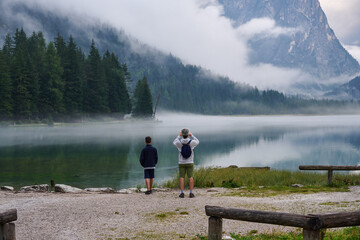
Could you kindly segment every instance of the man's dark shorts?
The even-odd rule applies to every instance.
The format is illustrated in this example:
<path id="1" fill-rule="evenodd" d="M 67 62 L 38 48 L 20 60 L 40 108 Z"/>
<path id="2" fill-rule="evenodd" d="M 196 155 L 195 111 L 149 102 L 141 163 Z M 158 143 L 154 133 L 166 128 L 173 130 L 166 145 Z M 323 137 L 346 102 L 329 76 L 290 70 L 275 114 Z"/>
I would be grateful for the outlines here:
<path id="1" fill-rule="evenodd" d="M 154 170 L 156 169 L 144 169 L 144 177 L 145 179 L 150 178 L 150 179 L 154 178 Z"/>

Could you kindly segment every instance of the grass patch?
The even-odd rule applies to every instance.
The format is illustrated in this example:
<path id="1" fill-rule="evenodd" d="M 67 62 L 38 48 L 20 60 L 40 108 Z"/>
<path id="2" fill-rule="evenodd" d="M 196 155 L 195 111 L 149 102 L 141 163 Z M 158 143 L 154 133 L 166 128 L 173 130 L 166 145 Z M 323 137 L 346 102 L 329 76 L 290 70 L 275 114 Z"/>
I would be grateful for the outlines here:
<path id="1" fill-rule="evenodd" d="M 155 218 L 162 219 L 163 219 L 174 216 L 176 213 L 177 212 L 162 212 L 164 213 L 159 213 L 155 215 Z"/>
<path id="2" fill-rule="evenodd" d="M 235 240 L 301 240 L 303 239 L 302 235 L 299 231 L 295 232 L 283 233 L 259 234 L 257 234 L 257 230 L 251 230 L 247 235 L 243 235 L 232 233 L 229 235 Z M 340 230 L 327 231 L 325 235 L 324 240 L 356 240 L 360 239 L 360 227 L 349 227 L 351 228 L 338 229 Z M 208 240 L 207 236 L 197 235 L 193 240 Z"/>
<path id="3" fill-rule="evenodd" d="M 197 188 L 220 187 L 232 188 L 245 187 L 249 189 L 257 189 L 261 186 L 265 186 L 265 188 L 272 188 L 272 190 L 280 189 L 289 190 L 292 184 L 301 184 L 309 188 L 291 188 L 294 193 L 299 192 L 314 192 L 316 188 L 325 187 L 320 191 L 327 190 L 327 171 L 323 172 L 295 171 L 295 172 L 284 170 L 247 169 L 235 168 L 199 168 L 194 171 L 194 184 Z M 341 192 L 349 186 L 359 184 L 359 177 L 360 176 L 340 173 L 335 173 L 333 179 L 333 189 L 339 188 Z M 165 187 L 176 188 L 179 186 L 179 176 L 177 176 L 165 183 Z M 188 185 L 188 179 L 186 179 L 186 185 Z"/>
<path id="4" fill-rule="evenodd" d="M 287 187 L 271 186 L 269 187 L 260 188 L 244 189 L 233 189 L 231 192 L 227 193 L 221 194 L 221 196 L 225 196 L 248 197 L 268 197 L 280 195 L 295 194 L 293 193 L 309 194 L 321 192 L 345 192 L 349 191 L 348 187 L 338 187 L 336 188 L 323 186 L 315 187 L 314 186 L 308 187 L 299 188 Z"/>

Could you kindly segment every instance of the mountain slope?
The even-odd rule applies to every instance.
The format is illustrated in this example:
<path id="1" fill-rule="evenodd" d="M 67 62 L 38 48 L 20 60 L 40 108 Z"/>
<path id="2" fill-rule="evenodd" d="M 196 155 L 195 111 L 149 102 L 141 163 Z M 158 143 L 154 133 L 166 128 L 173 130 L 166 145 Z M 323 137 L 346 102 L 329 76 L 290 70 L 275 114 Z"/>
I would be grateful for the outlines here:
<path id="1" fill-rule="evenodd" d="M 351 100 L 353 99 L 360 100 L 360 76 L 358 76 L 347 83 L 342 85 L 330 92 L 326 94 L 325 93 L 325 97 L 334 98 L 336 99 Z"/>
<path id="2" fill-rule="evenodd" d="M 236 27 L 258 18 L 269 18 L 274 20 L 277 26 L 296 30 L 290 34 L 281 34 L 277 36 L 273 36 L 255 37 L 249 40 L 252 51 L 250 58 L 252 63 L 257 63 L 261 62 L 274 64 L 282 67 L 299 68 L 311 73 L 316 76 L 324 78 L 342 75 L 353 75 L 359 72 L 360 68 L 359 64 L 342 46 L 329 25 L 325 14 L 322 9 L 318 0 L 288 0 L 284 1 L 274 0 L 218 0 L 224 6 L 225 16 L 233 20 Z"/>
<path id="3" fill-rule="evenodd" d="M 116 30 L 108 25 L 104 25 L 92 20 L 87 19 L 87 23 L 77 23 L 71 18 L 47 11 L 37 6 L 30 6 L 24 3 L 8 4 L 5 5 L 6 0 L 0 3 L 0 36 L 2 41 L 8 33 L 13 34 L 16 28 L 23 28 L 29 34 L 34 31 L 42 31 L 47 40 L 53 40 L 59 32 L 66 40 L 71 34 L 76 42 L 86 54 L 89 50 L 93 38 L 96 43 L 96 47 L 103 53 L 108 49 L 118 55 L 120 63 L 126 63 L 131 76 L 132 81 L 130 88 L 133 89 L 136 82 L 146 76 L 148 80 L 154 98 L 160 92 L 162 93 L 159 107 L 176 110 L 205 113 L 232 113 L 233 104 L 229 107 L 227 102 L 237 102 L 244 95 L 246 95 L 248 90 L 254 90 L 248 87 L 244 88 L 226 78 L 213 75 L 207 71 L 195 66 L 185 65 L 178 59 L 171 55 L 167 55 L 148 46 L 126 35 L 124 32 Z"/>

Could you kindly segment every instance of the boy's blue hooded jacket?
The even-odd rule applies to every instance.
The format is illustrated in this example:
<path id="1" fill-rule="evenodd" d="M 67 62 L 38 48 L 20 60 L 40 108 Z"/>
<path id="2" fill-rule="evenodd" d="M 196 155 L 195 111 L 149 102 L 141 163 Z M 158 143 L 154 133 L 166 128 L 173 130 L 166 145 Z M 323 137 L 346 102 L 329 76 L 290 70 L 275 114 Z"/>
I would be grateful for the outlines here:
<path id="1" fill-rule="evenodd" d="M 146 169 L 154 169 L 158 161 L 158 158 L 157 149 L 155 148 L 151 145 L 146 145 L 146 147 L 141 151 L 140 160 L 140 164 Z"/>

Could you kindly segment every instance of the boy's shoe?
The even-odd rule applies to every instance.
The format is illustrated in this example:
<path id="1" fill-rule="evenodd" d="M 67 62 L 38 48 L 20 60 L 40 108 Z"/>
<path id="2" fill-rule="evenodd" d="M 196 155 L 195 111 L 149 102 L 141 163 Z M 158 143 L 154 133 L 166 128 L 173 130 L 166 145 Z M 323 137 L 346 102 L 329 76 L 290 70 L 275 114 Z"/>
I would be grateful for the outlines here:
<path id="1" fill-rule="evenodd" d="M 179 196 L 179 198 L 184 198 L 184 193 L 181 193 Z"/>
<path id="2" fill-rule="evenodd" d="M 152 193 L 151 189 L 150 191 L 146 191 L 145 194 L 148 195 Z"/>
<path id="3" fill-rule="evenodd" d="M 190 193 L 189 196 L 190 198 L 194 198 L 196 196 L 192 193 Z"/>

